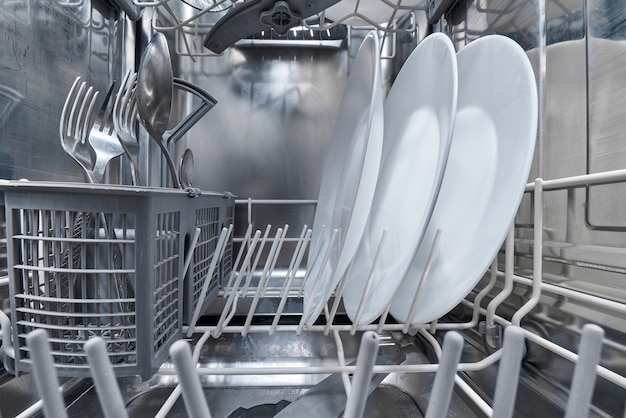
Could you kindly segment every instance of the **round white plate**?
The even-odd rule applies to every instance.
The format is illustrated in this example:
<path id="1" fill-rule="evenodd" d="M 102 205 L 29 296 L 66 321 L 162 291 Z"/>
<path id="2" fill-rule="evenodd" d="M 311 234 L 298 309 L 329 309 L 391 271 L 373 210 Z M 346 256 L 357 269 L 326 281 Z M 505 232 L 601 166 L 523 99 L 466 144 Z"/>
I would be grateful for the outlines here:
<path id="1" fill-rule="evenodd" d="M 497 253 L 513 221 L 521 200 L 532 162 L 537 128 L 538 107 L 535 77 L 527 55 L 519 45 L 510 39 L 499 35 L 491 35 L 473 41 L 458 53 L 459 87 L 458 109 L 450 154 L 444 178 L 433 214 L 424 239 L 409 273 L 394 297 L 390 312 L 395 319 L 402 322 L 427 323 L 440 317 L 456 306 L 471 290 L 481 278 Z M 407 318 L 438 229 L 441 230 L 438 244 L 434 248 L 430 270 L 421 290 L 414 314 Z"/>
<path id="2" fill-rule="evenodd" d="M 443 173 L 450 146 L 457 98 L 457 67 L 455 50 L 449 38 L 445 34 L 437 33 L 426 37 L 412 53 L 404 64 L 393 84 L 384 105 L 384 136 L 382 165 L 366 229 L 351 268 L 346 277 L 346 284 L 343 299 L 346 311 L 352 321 L 362 324 L 371 322 L 384 312 L 401 281 L 422 238 L 434 206 L 435 198 L 443 177 Z M 376 265 L 372 270 L 373 263 L 384 228 L 388 231 Z M 365 294 L 366 284 L 371 273 L 372 279 L 369 291 Z"/>
<path id="3" fill-rule="evenodd" d="M 346 18 L 341 23 L 348 25 L 367 25 L 371 24 L 358 15 L 364 16 L 368 19 L 377 24 L 381 24 L 388 23 L 393 14 L 394 21 L 403 16 L 412 10 L 407 8 L 420 8 L 427 7 L 427 0 L 391 0 L 387 3 L 381 0 L 343 0 L 326 9 L 326 18 L 335 21 Z M 389 5 L 388 3 L 396 4 L 401 3 L 394 15 L 396 8 Z"/>
<path id="4" fill-rule="evenodd" d="M 321 312 L 354 256 L 365 226 L 373 198 L 380 165 L 383 142 L 383 105 L 379 39 L 376 32 L 371 31 L 364 39 L 354 60 L 338 112 L 338 116 L 323 170 L 309 251 L 309 271 L 304 290 L 305 311 L 308 307 L 307 324 L 314 322 Z M 338 230 L 337 238 L 329 249 L 332 233 L 334 229 Z"/>

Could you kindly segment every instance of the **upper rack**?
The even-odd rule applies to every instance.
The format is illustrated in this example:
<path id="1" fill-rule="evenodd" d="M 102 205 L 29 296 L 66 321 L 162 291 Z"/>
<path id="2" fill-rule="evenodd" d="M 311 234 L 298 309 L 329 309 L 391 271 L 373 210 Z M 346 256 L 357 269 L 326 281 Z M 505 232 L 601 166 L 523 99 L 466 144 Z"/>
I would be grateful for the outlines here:
<path id="1" fill-rule="evenodd" d="M 379 30 L 383 36 L 405 33 L 410 34 L 417 32 L 417 22 L 415 13 L 419 11 L 426 12 L 429 8 L 429 2 L 424 0 L 344 0 L 326 10 L 302 21 L 302 25 L 290 29 L 288 34 L 280 36 L 270 30 L 254 36 L 253 39 L 296 42 L 303 42 L 307 45 L 324 46 L 333 46 L 332 41 L 336 41 L 336 33 L 339 28 L 347 26 L 358 29 L 363 28 Z M 192 58 L 216 56 L 222 55 L 211 51 L 203 46 L 204 39 L 216 22 L 233 8 L 246 2 L 242 0 L 185 0 L 181 1 L 167 0 L 132 0 L 133 4 L 142 9 L 145 17 L 151 21 L 152 30 L 172 34 L 175 40 L 175 50 L 178 55 Z"/>

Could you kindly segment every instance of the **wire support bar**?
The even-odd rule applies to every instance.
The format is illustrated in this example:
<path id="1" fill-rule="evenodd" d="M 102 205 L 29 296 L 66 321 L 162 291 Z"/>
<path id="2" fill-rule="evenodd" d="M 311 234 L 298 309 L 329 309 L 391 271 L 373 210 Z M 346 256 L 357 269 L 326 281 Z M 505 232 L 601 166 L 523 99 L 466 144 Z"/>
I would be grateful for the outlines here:
<path id="1" fill-rule="evenodd" d="M 623 303 L 606 299 L 576 290 L 570 289 L 560 286 L 547 283 L 541 283 L 541 289 L 546 292 L 588 303 L 596 307 L 610 310 L 619 313 L 626 314 L 626 303 Z M 532 279 L 516 275 L 513 275 L 513 281 L 530 287 L 533 283 Z M 504 272 L 496 272 L 499 277 L 504 277 Z"/>
<path id="2" fill-rule="evenodd" d="M 300 326 L 296 325 L 278 325 L 274 328 L 270 325 L 252 325 L 247 331 L 250 333 L 266 333 L 272 330 L 279 332 L 297 332 Z M 220 333 L 232 333 L 241 334 L 246 327 L 230 325 L 221 328 Z M 381 332 L 390 331 L 402 331 L 405 324 L 385 324 Z M 331 331 L 348 332 L 352 332 L 354 326 L 350 325 L 331 325 Z M 379 331 L 379 324 L 358 325 L 357 331 Z M 327 325 L 311 325 L 313 326 L 304 327 L 302 331 L 324 332 Z M 213 326 L 195 326 L 195 332 L 213 332 L 219 327 Z M 430 325 L 419 325 L 410 327 L 418 331 L 420 329 L 428 329 Z M 183 327 L 183 332 L 187 331 L 189 327 Z"/>
<path id="3" fill-rule="evenodd" d="M 597 185 L 603 185 L 617 183 L 626 182 L 626 169 L 622 169 L 618 170 L 615 170 L 577 176 L 566 177 L 558 179 L 548 180 L 542 180 L 544 191 L 583 187 Z M 527 192 L 533 192 L 535 187 L 535 182 L 531 182 L 526 185 L 525 190 Z"/>
<path id="4" fill-rule="evenodd" d="M 578 362 L 578 355 L 567 349 L 527 330 L 523 329 L 525 338 L 574 363 Z M 602 366 L 598 365 L 596 368 L 596 374 L 601 377 L 622 388 L 626 389 L 626 377 Z M 503 326 L 507 326 L 511 325 L 511 322 L 497 315 L 494 316 L 495 322 Z M 467 306 L 474 307 L 474 303 L 467 301 L 462 302 Z M 486 314 L 486 310 L 484 308 L 480 308 L 481 314 Z"/>

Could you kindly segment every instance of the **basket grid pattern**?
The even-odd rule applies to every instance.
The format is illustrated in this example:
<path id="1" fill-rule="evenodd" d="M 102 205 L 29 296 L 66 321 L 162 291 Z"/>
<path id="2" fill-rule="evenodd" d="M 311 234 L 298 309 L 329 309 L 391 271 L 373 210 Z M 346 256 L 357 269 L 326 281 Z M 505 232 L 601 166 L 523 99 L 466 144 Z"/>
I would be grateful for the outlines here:
<path id="1" fill-rule="evenodd" d="M 178 303 L 179 295 L 179 257 L 181 223 L 180 211 L 155 214 L 156 227 L 154 244 L 155 248 L 154 283 L 154 318 L 153 349 L 155 353 L 181 328 Z"/>
<path id="2" fill-rule="evenodd" d="M 191 269 L 193 286 L 193 295 L 194 307 L 199 299 L 202 288 L 210 267 L 217 244 L 219 234 L 220 222 L 219 213 L 220 215 L 219 207 L 205 207 L 196 209 L 196 228 L 200 228 L 200 234 L 194 250 L 193 259 L 193 264 Z M 210 294 L 218 285 L 219 270 L 215 269 L 210 280 L 208 293 Z"/>
<path id="3" fill-rule="evenodd" d="M 134 222 L 134 216 L 128 214 L 36 209 L 13 209 L 13 218 L 18 220 L 18 231 L 12 237 L 12 245 L 19 249 L 19 259 L 15 260 L 13 267 L 17 277 L 19 290 L 15 295 L 19 345 L 23 358 L 27 363 L 29 356 L 24 339 L 26 334 L 36 328 L 44 328 L 48 332 L 56 364 L 78 365 L 87 364 L 83 343 L 95 335 L 103 338 L 116 354 L 110 360 L 115 363 L 133 364 L 136 360 L 135 304 L 133 297 L 134 270 L 132 264 L 135 246 L 134 239 L 125 233 Z"/>

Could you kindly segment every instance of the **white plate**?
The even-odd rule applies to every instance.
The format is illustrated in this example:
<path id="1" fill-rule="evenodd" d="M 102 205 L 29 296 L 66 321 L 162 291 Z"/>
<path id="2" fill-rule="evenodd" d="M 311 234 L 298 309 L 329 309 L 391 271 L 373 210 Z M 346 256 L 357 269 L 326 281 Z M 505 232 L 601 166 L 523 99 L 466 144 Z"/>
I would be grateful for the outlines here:
<path id="1" fill-rule="evenodd" d="M 339 109 L 337 121 L 328 149 L 322 176 L 313 226 L 312 238 L 309 251 L 309 272 L 304 290 L 305 308 L 309 307 L 306 323 L 310 324 L 318 317 L 354 256 L 365 226 L 373 198 L 381 160 L 383 137 L 383 104 L 379 37 L 373 30 L 365 37 L 353 62 Z M 332 232 L 335 228 L 340 231 L 330 251 L 330 257 L 323 257 L 328 250 Z M 316 255 L 315 248 L 320 248 Z"/>
<path id="2" fill-rule="evenodd" d="M 388 23 L 389 19 L 394 15 L 394 20 L 399 18 L 411 11 L 408 7 L 417 8 L 427 7 L 427 0 L 391 0 L 387 3 L 381 0 L 343 0 L 326 9 L 325 17 L 335 22 L 346 17 L 341 23 L 348 25 L 366 25 L 371 24 L 358 15 L 364 16 L 375 23 L 380 24 Z M 401 3 L 395 15 L 392 14 L 396 8 L 389 5 L 388 3 L 396 4 Z"/>
<path id="3" fill-rule="evenodd" d="M 458 304 L 471 290 L 481 278 L 500 248 L 517 212 L 532 163 L 537 126 L 538 108 L 535 78 L 529 59 L 521 47 L 509 38 L 493 35 L 475 40 L 458 53 L 459 85 L 458 109 L 450 154 L 444 178 L 436 205 L 422 245 L 410 270 L 394 298 L 390 312 L 395 319 L 402 322 L 427 323 L 440 317 Z M 428 276 L 423 284 L 414 314 L 408 318 L 412 300 L 417 290 L 437 229 L 441 230 Z"/>
<path id="4" fill-rule="evenodd" d="M 422 238 L 434 206 L 435 197 L 441 183 L 446 160 L 449 151 L 457 99 L 457 67 L 455 50 L 449 38 L 444 34 L 436 33 L 423 40 L 405 62 L 391 88 L 384 106 L 384 136 L 382 165 L 367 226 L 352 266 L 346 278 L 346 285 L 343 297 L 345 309 L 351 320 L 360 323 L 368 323 L 376 319 L 386 309 L 401 281 Z M 364 299 L 363 296 L 382 233 L 385 228 L 389 231 L 372 277 L 371 288 Z M 362 298 L 363 304 L 362 311 L 357 319 L 357 314 Z"/>

